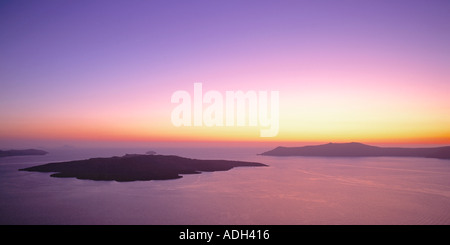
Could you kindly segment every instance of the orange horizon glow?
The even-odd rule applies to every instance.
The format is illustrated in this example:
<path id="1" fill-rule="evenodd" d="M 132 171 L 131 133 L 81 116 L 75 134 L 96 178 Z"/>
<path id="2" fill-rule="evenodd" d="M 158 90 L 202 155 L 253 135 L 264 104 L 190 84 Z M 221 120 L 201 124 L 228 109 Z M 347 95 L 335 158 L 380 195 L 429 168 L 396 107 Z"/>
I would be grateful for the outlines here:
<path id="1" fill-rule="evenodd" d="M 80 6 L 72 7 L 62 4 L 57 9 L 52 2 L 33 9 L 12 2 L 5 5 L 12 11 L 0 15 L 1 41 L 0 74 L 0 144 L 6 147 L 12 142 L 39 140 L 72 141 L 249 142 L 271 143 L 276 142 L 365 142 L 396 144 L 450 144 L 450 76 L 448 48 L 450 43 L 448 5 L 443 3 L 412 3 L 408 5 L 378 2 L 370 3 L 352 2 L 326 5 L 296 1 L 282 4 L 267 3 L 256 6 L 248 3 L 219 3 L 197 6 L 206 16 L 195 11 L 186 11 L 184 6 L 145 2 L 130 6 L 106 9 L 99 5 L 91 9 Z M 203 83 L 203 92 L 214 90 L 223 94 L 227 91 L 279 91 L 279 133 L 275 137 L 259 138 L 261 127 L 205 127 L 175 127 L 171 121 L 171 112 L 178 105 L 171 102 L 171 95 L 179 89 L 193 95 L 194 83 Z M 171 14 L 178 12 L 186 16 L 182 22 Z M 115 17 L 124 9 L 127 14 L 120 18 Z M 42 15 L 43 9 L 49 10 L 49 15 Z M 161 11 L 152 4 L 160 5 Z M 85 16 L 81 21 L 77 16 Z"/>

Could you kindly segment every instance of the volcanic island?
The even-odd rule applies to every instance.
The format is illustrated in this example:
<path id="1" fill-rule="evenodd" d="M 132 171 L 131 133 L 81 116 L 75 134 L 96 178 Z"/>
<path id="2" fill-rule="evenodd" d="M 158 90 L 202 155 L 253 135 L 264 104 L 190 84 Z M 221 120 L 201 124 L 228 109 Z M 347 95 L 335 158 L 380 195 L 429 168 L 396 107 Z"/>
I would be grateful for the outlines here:
<path id="1" fill-rule="evenodd" d="M 165 180 L 182 178 L 183 174 L 198 174 L 202 172 L 227 171 L 236 167 L 257 167 L 268 166 L 262 163 L 252 162 L 221 160 L 204 160 L 194 159 L 171 155 L 128 154 L 123 156 L 118 156 L 106 158 L 92 158 L 84 160 L 79 160 L 63 162 L 56 162 L 20 169 L 20 171 L 43 172 L 52 172 L 51 177 L 71 177 L 79 179 L 113 181 L 123 182 L 128 181 L 161 180 Z"/>

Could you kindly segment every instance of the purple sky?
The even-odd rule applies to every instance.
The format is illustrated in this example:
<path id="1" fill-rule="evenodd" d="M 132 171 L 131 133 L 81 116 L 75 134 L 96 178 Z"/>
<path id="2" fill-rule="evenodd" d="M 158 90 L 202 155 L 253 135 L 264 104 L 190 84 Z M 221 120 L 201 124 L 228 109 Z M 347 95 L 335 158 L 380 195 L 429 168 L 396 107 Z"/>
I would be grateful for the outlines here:
<path id="1" fill-rule="evenodd" d="M 151 119 L 141 115 L 142 120 L 159 121 L 163 124 L 171 105 L 168 101 L 172 92 L 178 89 L 191 89 L 193 82 L 205 82 L 210 89 L 221 89 L 226 85 L 235 89 L 278 89 L 285 98 L 296 97 L 292 91 L 308 84 L 293 83 L 291 78 L 300 77 L 322 76 L 334 70 L 379 75 L 381 70 L 390 76 L 397 71 L 403 75 L 420 73 L 421 80 L 411 82 L 415 92 L 436 86 L 436 93 L 430 90 L 422 97 L 435 97 L 445 101 L 442 92 L 449 92 L 450 44 L 450 1 L 245 1 L 1 1 L 0 6 L 0 107 L 2 123 L 0 138 L 6 140 L 25 137 L 21 130 L 38 136 L 47 132 L 43 125 L 57 121 L 63 123 L 80 119 L 80 124 L 106 120 L 115 120 L 119 117 L 113 111 L 139 120 L 140 110 L 128 115 L 130 108 L 140 108 L 147 102 L 150 109 L 164 108 L 165 112 L 156 113 Z M 403 85 L 380 81 L 380 89 L 396 94 Z M 327 81 L 322 86 L 334 88 L 336 81 Z M 100 111 L 105 113 L 100 119 L 92 115 Z M 371 84 L 364 84 L 360 87 L 370 88 Z M 448 122 L 446 117 L 440 123 Z M 391 85 L 397 89 L 390 90 Z"/>

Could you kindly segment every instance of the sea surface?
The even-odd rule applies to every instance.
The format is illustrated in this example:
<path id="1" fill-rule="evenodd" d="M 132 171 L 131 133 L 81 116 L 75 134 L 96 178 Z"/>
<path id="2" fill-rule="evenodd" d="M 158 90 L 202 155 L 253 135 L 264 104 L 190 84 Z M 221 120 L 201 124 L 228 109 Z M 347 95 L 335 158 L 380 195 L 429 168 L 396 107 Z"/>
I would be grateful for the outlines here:
<path id="1" fill-rule="evenodd" d="M 235 224 L 282 225 L 351 224 L 361 225 L 382 224 L 443 224 L 450 225 L 450 160 L 397 157 L 363 157 L 357 158 L 333 157 L 273 157 L 256 155 L 270 149 L 264 148 L 213 148 L 95 149 L 60 148 L 49 150 L 50 154 L 43 156 L 25 156 L 0 158 L 0 224 L 121 224 L 194 225 Z M 201 159 L 224 159 L 262 162 L 269 167 L 240 167 L 227 171 L 185 175 L 180 179 L 173 180 L 124 182 L 81 180 L 73 178 L 50 178 L 50 173 L 24 172 L 17 169 L 52 162 L 84 159 L 95 157 L 121 156 L 127 153 L 143 153 L 151 149 L 160 154 L 170 154 Z"/>

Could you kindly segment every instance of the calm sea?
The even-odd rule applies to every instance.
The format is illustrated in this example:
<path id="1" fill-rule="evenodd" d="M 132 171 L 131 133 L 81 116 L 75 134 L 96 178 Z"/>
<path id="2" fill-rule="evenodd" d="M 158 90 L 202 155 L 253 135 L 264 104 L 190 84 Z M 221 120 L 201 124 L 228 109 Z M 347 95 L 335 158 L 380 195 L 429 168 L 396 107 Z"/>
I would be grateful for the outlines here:
<path id="1" fill-rule="evenodd" d="M 362 158 L 292 157 L 270 157 L 256 155 L 269 149 L 247 148 L 169 148 L 151 149 L 160 154 L 169 154 L 202 159 L 224 159 L 264 162 L 269 167 L 241 167 L 223 172 L 212 172 L 185 176 L 177 180 L 125 182 L 80 180 L 73 178 L 52 178 L 49 173 L 24 172 L 17 169 L 50 162 L 83 159 L 94 157 L 119 156 L 128 153 L 144 153 L 149 149 L 88 149 L 66 148 L 50 150 L 50 154 L 43 156 L 27 156 L 0 158 L 0 224 L 240 224 L 446 224 L 450 224 L 450 160 L 382 157 Z"/>

